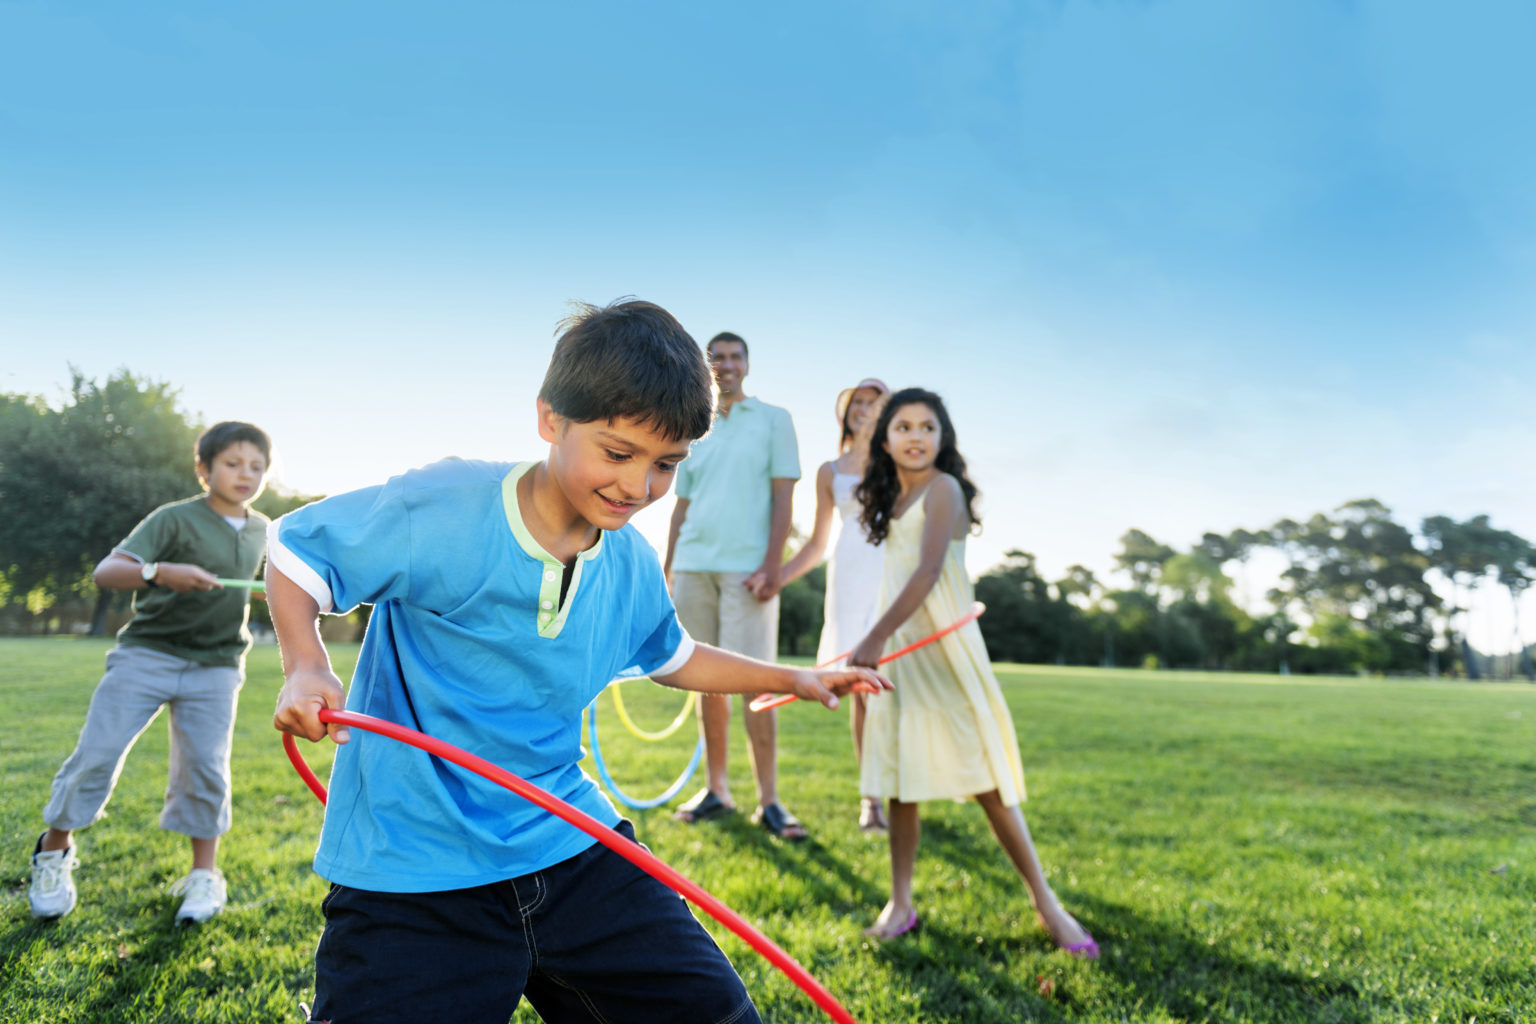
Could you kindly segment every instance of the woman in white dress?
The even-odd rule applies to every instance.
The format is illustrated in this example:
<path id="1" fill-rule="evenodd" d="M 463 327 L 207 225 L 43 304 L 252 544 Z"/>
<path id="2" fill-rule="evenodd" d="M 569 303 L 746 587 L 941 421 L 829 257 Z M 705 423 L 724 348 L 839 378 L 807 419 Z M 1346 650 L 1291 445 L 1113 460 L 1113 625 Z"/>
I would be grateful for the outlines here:
<path id="1" fill-rule="evenodd" d="M 860 520 L 861 506 L 852 493 L 864 474 L 869 454 L 869 435 L 889 388 L 878 378 L 867 378 L 839 393 L 834 409 L 841 429 L 838 457 L 822 464 L 817 471 L 815 518 L 812 534 L 800 551 L 783 567 L 784 586 L 808 572 L 826 557 L 834 509 L 838 513 L 839 533 L 829 561 L 825 588 L 824 625 L 817 653 L 817 664 L 828 663 L 847 653 L 868 631 L 875 618 L 882 575 L 882 550 L 870 544 Z M 886 824 L 879 798 L 861 797 L 859 825 L 864 832 L 885 833 Z M 864 694 L 854 694 L 850 722 L 856 759 L 861 762 L 866 700 Z"/>

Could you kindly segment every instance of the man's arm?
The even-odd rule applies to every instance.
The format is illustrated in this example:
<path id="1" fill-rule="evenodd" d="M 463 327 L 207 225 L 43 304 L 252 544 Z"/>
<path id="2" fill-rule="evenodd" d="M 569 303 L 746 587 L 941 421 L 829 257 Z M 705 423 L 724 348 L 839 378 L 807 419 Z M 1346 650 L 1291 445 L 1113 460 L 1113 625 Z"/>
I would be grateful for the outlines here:
<path id="1" fill-rule="evenodd" d="M 320 722 L 318 714 L 322 708 L 343 709 L 345 701 L 342 683 L 333 671 L 319 631 L 319 605 L 309 593 L 269 563 L 267 570 L 267 594 L 272 622 L 279 642 L 285 684 L 278 697 L 273 726 L 278 729 L 316 742 L 329 733 L 336 744 L 346 743 L 350 737 L 347 726 Z"/>
<path id="2" fill-rule="evenodd" d="M 782 590 L 782 565 L 784 548 L 788 538 L 792 516 L 793 493 L 796 482 L 796 478 L 772 478 L 771 485 L 770 530 L 767 550 L 762 565 L 744 582 L 747 588 L 761 603 L 770 600 Z"/>
<path id="3" fill-rule="evenodd" d="M 678 497 L 675 502 L 669 525 L 668 536 L 665 555 L 663 563 L 663 572 L 669 588 L 671 584 L 671 568 L 674 554 L 681 527 L 686 518 L 690 499 Z"/>
<path id="4" fill-rule="evenodd" d="M 669 687 L 709 693 L 792 693 L 801 699 L 817 701 L 832 709 L 838 707 L 838 696 L 853 691 L 875 694 L 892 689 L 891 682 L 870 668 L 808 669 L 760 661 L 700 643 L 684 665 L 668 676 L 652 676 L 653 680 Z"/>

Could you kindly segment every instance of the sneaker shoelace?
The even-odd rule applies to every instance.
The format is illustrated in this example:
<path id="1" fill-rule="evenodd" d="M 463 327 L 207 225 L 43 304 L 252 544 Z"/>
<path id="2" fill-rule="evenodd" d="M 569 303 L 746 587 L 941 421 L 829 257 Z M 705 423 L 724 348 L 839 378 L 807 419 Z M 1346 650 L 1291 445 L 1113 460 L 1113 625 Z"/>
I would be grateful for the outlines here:
<path id="1" fill-rule="evenodd" d="M 34 864 L 36 886 L 42 891 L 50 894 L 65 888 L 69 880 L 69 874 L 78 864 L 72 846 L 62 857 Z"/>
<path id="2" fill-rule="evenodd" d="M 187 901 L 211 901 L 217 899 L 218 877 L 212 873 L 187 875 L 173 883 L 170 892 L 175 895 L 184 895 Z"/>

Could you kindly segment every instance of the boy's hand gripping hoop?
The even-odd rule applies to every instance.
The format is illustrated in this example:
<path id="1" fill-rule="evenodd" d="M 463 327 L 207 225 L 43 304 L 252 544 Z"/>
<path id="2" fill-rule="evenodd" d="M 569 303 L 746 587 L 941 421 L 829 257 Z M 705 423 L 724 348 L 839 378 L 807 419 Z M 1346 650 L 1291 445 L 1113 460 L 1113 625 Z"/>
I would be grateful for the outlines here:
<path id="1" fill-rule="evenodd" d="M 877 665 L 883 665 L 934 642 L 976 620 L 985 612 L 985 605 L 981 602 L 975 602 L 971 611 L 953 623 L 880 659 Z M 756 712 L 768 710 L 793 702 L 799 699 L 795 694 L 762 694 L 750 702 L 749 709 Z M 839 655 L 814 667 L 819 668 L 829 667 L 846 658 L 851 651 Z"/>
<path id="2" fill-rule="evenodd" d="M 511 791 L 578 828 L 709 913 L 777 967 L 839 1024 L 857 1024 L 851 1014 L 815 979 L 785 951 L 723 903 L 658 858 L 584 812 L 515 775 L 471 753 L 420 732 L 372 716 L 340 710 L 321 709 L 318 719 L 377 733 L 425 751 L 468 770 Z M 293 735 L 283 734 L 284 749 L 299 775 L 324 805 L 328 793 L 298 751 Z"/>

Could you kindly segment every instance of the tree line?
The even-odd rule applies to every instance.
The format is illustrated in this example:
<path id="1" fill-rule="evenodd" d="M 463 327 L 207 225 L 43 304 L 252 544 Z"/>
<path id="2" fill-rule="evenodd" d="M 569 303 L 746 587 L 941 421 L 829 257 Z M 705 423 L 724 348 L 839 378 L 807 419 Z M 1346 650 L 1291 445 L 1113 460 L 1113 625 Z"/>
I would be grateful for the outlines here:
<path id="1" fill-rule="evenodd" d="M 1283 518 L 1262 529 L 1206 533 L 1184 552 L 1133 528 L 1120 537 L 1115 579 L 1101 579 L 1083 565 L 1072 565 L 1057 581 L 1044 578 L 1032 553 L 1015 549 L 977 581 L 976 594 L 989 608 L 979 624 L 993 659 L 1014 662 L 1323 673 L 1460 674 L 1479 679 L 1490 666 L 1465 639 L 1468 607 L 1479 588 L 1501 591 L 1512 605 L 1517 639 L 1520 596 L 1536 582 L 1536 551 L 1531 542 L 1479 515 L 1463 520 L 1431 515 L 1414 530 L 1394 520 L 1387 505 L 1365 498 L 1301 521 Z M 191 451 L 202 424 L 189 421 L 177 407 L 178 391 L 164 383 L 137 378 L 125 368 L 99 384 L 73 370 L 68 399 L 56 409 L 37 396 L 0 394 L 0 633 L 103 632 L 126 612 L 126 596 L 97 590 L 89 577 L 93 567 L 151 508 L 198 492 Z M 786 654 L 814 653 L 820 626 L 825 573 L 819 568 L 785 589 L 782 596 L 780 648 Z M 1250 559 L 1262 550 L 1276 553 L 1285 567 L 1261 604 L 1246 594 Z M 274 518 L 315 498 L 269 488 L 254 507 Z M 1530 650 L 1516 641 L 1497 674 L 1536 677 Z M 1437 577 L 1448 585 L 1448 599 L 1431 585 Z M 256 604 L 252 619 L 263 622 L 266 607 Z"/>
<path id="2" fill-rule="evenodd" d="M 0 394 L 0 633 L 19 634 L 86 631 L 100 636 L 126 614 L 128 595 L 97 589 L 91 578 L 93 567 L 154 507 L 200 492 L 194 465 L 194 444 L 205 424 L 189 421 L 177 406 L 178 390 L 163 382 L 143 380 L 122 369 L 100 384 L 73 370 L 68 399 L 55 409 L 37 395 Z M 259 511 L 275 517 L 314 499 L 269 488 L 254 504 Z M 265 604 L 253 603 L 252 621 L 265 621 Z"/>
<path id="3" fill-rule="evenodd" d="M 1473 592 L 1484 587 L 1500 589 L 1514 610 L 1514 655 L 1494 670 L 1536 680 L 1530 649 L 1519 644 L 1519 602 L 1536 578 L 1536 547 L 1515 533 L 1495 527 L 1486 514 L 1460 521 L 1441 515 L 1424 518 L 1416 533 L 1393 519 L 1389 508 L 1375 499 L 1359 499 L 1301 521 L 1283 518 L 1263 529 L 1205 533 L 1188 551 L 1180 551 L 1135 528 L 1121 536 L 1114 563 L 1130 585 L 1115 585 L 1076 564 L 1057 581 L 1045 580 L 1030 553 L 1016 550 L 977 581 L 977 598 L 988 605 L 980 625 L 993 658 L 1024 662 L 1292 672 L 1487 676 L 1490 665 L 1467 641 L 1466 621 Z M 1258 612 L 1234 598 L 1234 578 L 1244 580 L 1253 554 L 1266 549 L 1279 555 L 1285 567 Z M 1443 598 L 1432 584 L 1435 574 L 1450 585 L 1451 597 Z"/>

